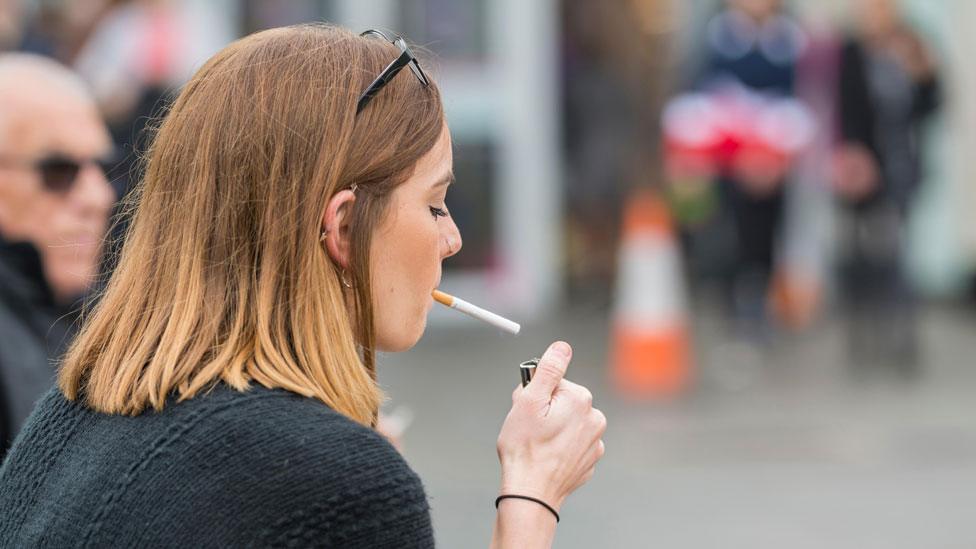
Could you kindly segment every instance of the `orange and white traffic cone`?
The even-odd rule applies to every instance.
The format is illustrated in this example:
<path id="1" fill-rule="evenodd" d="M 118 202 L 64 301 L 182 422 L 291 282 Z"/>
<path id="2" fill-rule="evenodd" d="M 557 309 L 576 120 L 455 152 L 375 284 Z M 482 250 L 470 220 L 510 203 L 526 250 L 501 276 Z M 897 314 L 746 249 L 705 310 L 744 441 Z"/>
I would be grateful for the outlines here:
<path id="1" fill-rule="evenodd" d="M 619 259 L 612 328 L 610 365 L 614 384 L 622 395 L 629 398 L 658 399 L 678 396 L 690 382 L 691 357 L 685 287 L 681 270 L 681 263 L 667 206 L 660 198 L 647 191 L 637 191 L 630 199 L 625 210 Z"/>

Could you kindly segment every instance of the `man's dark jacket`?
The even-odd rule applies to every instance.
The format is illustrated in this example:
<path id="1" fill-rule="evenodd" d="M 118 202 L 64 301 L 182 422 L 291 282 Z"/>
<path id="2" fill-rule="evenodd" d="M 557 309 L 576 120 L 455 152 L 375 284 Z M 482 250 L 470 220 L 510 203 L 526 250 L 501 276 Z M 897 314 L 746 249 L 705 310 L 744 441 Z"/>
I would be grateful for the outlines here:
<path id="1" fill-rule="evenodd" d="M 77 317 L 74 306 L 63 306 L 56 303 L 45 279 L 40 256 L 31 244 L 9 242 L 0 237 L 0 461 L 36 402 L 52 385 L 56 371 L 55 362 L 69 342 Z"/>

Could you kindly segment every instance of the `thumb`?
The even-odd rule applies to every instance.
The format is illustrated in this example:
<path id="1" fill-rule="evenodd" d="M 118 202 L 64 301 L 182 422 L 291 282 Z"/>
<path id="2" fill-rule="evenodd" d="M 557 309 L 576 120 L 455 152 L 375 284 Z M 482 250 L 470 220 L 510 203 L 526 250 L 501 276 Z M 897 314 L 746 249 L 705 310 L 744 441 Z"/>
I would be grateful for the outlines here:
<path id="1" fill-rule="evenodd" d="M 558 341 L 551 344 L 540 360 L 533 378 L 525 390 L 537 398 L 544 398 L 548 401 L 555 389 L 563 378 L 565 374 L 572 355 L 572 349 L 566 342 Z"/>

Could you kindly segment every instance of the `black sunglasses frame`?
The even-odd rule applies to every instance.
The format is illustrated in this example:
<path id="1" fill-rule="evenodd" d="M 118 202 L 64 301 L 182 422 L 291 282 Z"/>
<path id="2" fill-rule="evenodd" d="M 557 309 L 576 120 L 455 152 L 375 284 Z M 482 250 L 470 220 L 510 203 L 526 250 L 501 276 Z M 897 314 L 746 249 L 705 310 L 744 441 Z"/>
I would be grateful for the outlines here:
<path id="1" fill-rule="evenodd" d="M 397 35 L 391 35 L 383 31 L 375 29 L 363 31 L 360 36 L 374 35 L 389 41 L 401 50 L 400 56 L 390 63 L 372 83 L 367 87 L 358 100 L 356 114 L 360 113 L 374 96 L 398 74 L 407 65 L 425 88 L 430 85 L 430 80 L 424 72 L 417 59 L 401 36 Z"/>

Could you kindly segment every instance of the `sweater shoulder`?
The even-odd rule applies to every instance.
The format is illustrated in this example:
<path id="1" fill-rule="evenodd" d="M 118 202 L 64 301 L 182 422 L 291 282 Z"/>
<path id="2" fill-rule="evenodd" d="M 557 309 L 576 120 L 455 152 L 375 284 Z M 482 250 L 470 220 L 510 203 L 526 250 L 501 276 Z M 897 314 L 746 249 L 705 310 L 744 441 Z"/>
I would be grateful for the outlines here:
<path id="1" fill-rule="evenodd" d="M 234 449 L 236 466 L 255 469 L 278 475 L 297 475 L 326 473 L 330 476 L 355 475 L 365 470 L 412 473 L 400 454 L 388 441 L 374 430 L 358 423 L 318 401 L 285 391 L 254 387 L 242 393 L 222 386 L 210 394 L 178 404 L 183 425 L 188 425 L 178 445 L 188 447 L 225 447 Z"/>
<path id="2" fill-rule="evenodd" d="M 245 459 L 238 475 L 261 476 L 259 492 L 245 494 L 245 499 L 261 496 L 268 504 L 255 509 L 257 516 L 273 515 L 275 520 L 265 523 L 255 535 L 266 545 L 302 545 L 314 540 L 327 546 L 426 547 L 433 543 L 427 498 L 420 479 L 391 444 L 374 430 L 357 423 L 317 401 L 286 392 L 256 388 L 241 395 L 217 395 L 213 402 L 217 405 L 228 396 L 245 401 L 228 412 L 217 415 L 197 434 L 209 440 L 226 440 L 237 451 L 253 457 Z"/>

